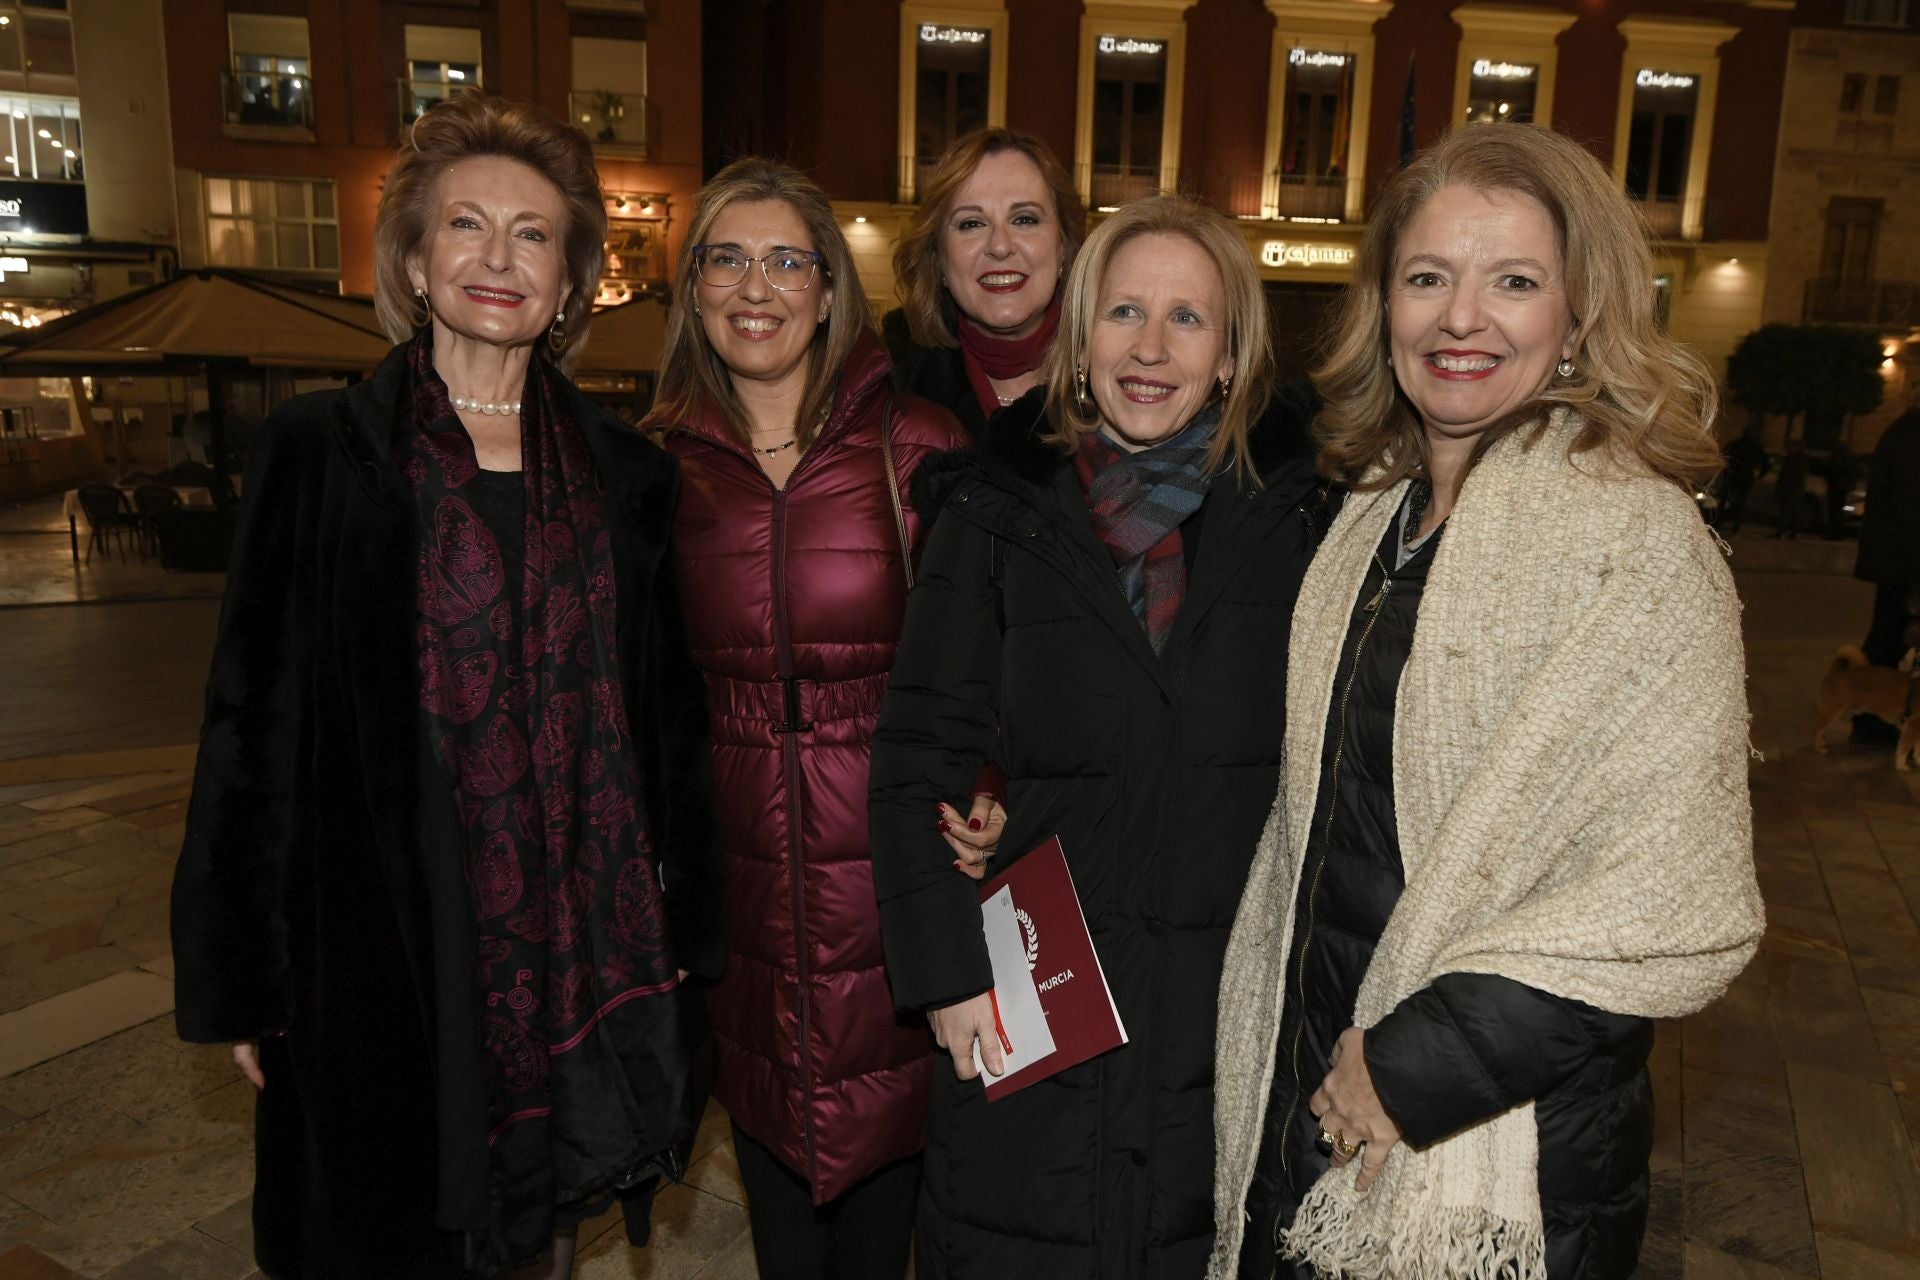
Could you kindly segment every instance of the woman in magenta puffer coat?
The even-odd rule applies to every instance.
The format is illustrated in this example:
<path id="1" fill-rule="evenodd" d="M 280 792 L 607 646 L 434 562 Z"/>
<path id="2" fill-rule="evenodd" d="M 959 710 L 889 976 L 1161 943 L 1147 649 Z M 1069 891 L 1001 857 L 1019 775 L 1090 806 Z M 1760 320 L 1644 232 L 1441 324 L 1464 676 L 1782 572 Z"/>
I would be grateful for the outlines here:
<path id="1" fill-rule="evenodd" d="M 921 460 L 965 442 L 949 412 L 914 396 L 898 396 L 847 246 L 823 192 L 798 172 L 767 160 L 740 160 L 702 190 L 668 328 L 657 405 L 648 422 L 682 463 L 675 539 L 690 642 L 707 681 L 719 810 L 728 843 L 730 940 L 726 973 L 709 994 L 720 1068 L 715 1092 L 731 1115 L 761 1276 L 899 1279 L 906 1270 L 929 1088 L 931 1039 L 923 1021 L 896 1017 L 883 960 L 869 854 L 867 791 L 870 741 L 893 659 L 921 527 L 903 493 Z"/>

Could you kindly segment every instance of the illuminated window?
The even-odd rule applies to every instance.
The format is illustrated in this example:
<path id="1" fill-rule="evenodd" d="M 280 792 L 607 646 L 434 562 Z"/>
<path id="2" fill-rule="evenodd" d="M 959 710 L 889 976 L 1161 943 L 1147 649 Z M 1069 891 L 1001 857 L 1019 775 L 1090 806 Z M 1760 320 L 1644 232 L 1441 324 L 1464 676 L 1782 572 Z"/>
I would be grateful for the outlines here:
<path id="1" fill-rule="evenodd" d="M 312 115 L 308 25 L 306 18 L 233 12 L 228 18 L 230 68 L 225 79 L 226 120 L 228 124 L 312 128 Z"/>
<path id="2" fill-rule="evenodd" d="M 464 90 L 481 86 L 482 33 L 472 28 L 407 24 L 404 29 L 408 76 L 401 88 L 401 106 L 403 122 L 413 120 L 433 105 Z"/>
<path id="3" fill-rule="evenodd" d="M 0 174 L 17 179 L 48 181 L 79 181 L 85 178 L 79 107 L 77 99 L 24 95 L 0 95 L 0 112 L 4 112 L 6 153 L 0 159 Z"/>
<path id="4" fill-rule="evenodd" d="M 229 177 L 204 178 L 208 261 L 211 265 L 259 268 L 293 272 L 339 274 L 339 230 L 334 184 L 329 180 Z"/>
<path id="5" fill-rule="evenodd" d="M 1289 51 L 1285 81 L 1285 116 L 1276 171 L 1279 215 L 1285 217 L 1309 216 L 1338 219 L 1344 210 L 1347 167 L 1352 146 L 1352 113 L 1357 56 L 1344 52 L 1298 47 Z"/>
<path id="6" fill-rule="evenodd" d="M 648 119 L 646 42 L 641 38 L 572 37 L 573 90 L 569 98 L 572 121 L 591 139 L 601 145 L 644 149 L 649 142 Z"/>
<path id="7" fill-rule="evenodd" d="M 1482 58 L 1473 62 L 1469 82 L 1469 98 L 1465 116 L 1467 122 L 1486 121 L 1513 123 L 1531 123 L 1535 118 L 1535 105 L 1540 69 L 1537 64 Z"/>
<path id="8" fill-rule="evenodd" d="M 1167 102 L 1167 43 L 1105 33 L 1096 40 L 1094 64 L 1091 202 L 1097 206 L 1117 205 L 1155 192 L 1159 186 Z"/>
<path id="9" fill-rule="evenodd" d="M 988 29 L 924 23 L 917 37 L 914 91 L 916 98 L 916 131 L 914 152 L 922 180 L 952 140 L 986 124 L 991 75 L 991 33 Z"/>
<path id="10" fill-rule="evenodd" d="M 1636 75 L 1626 171 L 1626 191 L 1631 198 L 1643 204 L 1651 225 L 1659 232 L 1677 232 L 1681 218 L 1680 204 L 1687 188 L 1689 153 L 1698 105 L 1698 79 L 1693 76 L 1643 67 Z"/>
<path id="11" fill-rule="evenodd" d="M 1628 40 L 1622 66 L 1613 163 L 1616 180 L 1640 208 L 1656 236 L 1697 240 L 1706 235 L 1705 210 L 1719 73 L 1719 50 L 1738 30 L 1721 21 L 1659 17 L 1622 19 L 1617 29 Z"/>
<path id="12" fill-rule="evenodd" d="M 72 90 L 70 82 L 75 73 L 71 20 L 64 4 L 35 3 L 31 0 L 0 0 L 0 74 L 7 74 L 11 85 L 32 89 Z M 36 87 L 34 80 L 68 80 L 68 85 L 47 84 Z M 25 75 L 24 86 L 18 77 Z"/>
<path id="13" fill-rule="evenodd" d="M 913 203 L 949 144 L 977 128 L 1004 125 L 1007 42 L 1007 17 L 1002 0 L 951 0 L 937 5 L 906 3 L 900 8 L 900 75 L 897 198 Z"/>

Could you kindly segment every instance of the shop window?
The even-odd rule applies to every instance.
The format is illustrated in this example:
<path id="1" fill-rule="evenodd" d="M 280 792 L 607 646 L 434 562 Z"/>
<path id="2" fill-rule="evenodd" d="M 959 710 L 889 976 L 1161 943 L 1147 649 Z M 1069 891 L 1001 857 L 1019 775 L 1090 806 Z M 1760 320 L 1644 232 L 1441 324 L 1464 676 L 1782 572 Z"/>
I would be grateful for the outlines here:
<path id="1" fill-rule="evenodd" d="M 1298 47 L 1289 50 L 1286 73 L 1285 108 L 1277 170 L 1279 216 L 1338 219 L 1343 212 L 1352 129 L 1351 120 L 1357 57 L 1349 53 Z"/>
<path id="2" fill-rule="evenodd" d="M 17 179 L 48 181 L 83 181 L 84 173 L 79 107 L 76 99 L 20 95 L 0 95 L 0 112 L 4 112 L 5 155 L 0 161 L 0 174 Z"/>
<path id="3" fill-rule="evenodd" d="M 1686 193 L 1693 128 L 1698 106 L 1698 77 L 1654 69 L 1640 69 L 1636 76 L 1626 162 L 1626 192 L 1641 205 L 1654 231 L 1671 235 L 1681 228 L 1681 203 Z"/>
<path id="4" fill-rule="evenodd" d="M 645 148 L 648 140 L 648 119 L 646 41 L 639 39 L 574 36 L 572 40 L 572 91 L 569 102 L 574 123 L 598 144 Z"/>
<path id="5" fill-rule="evenodd" d="M 988 123 L 990 102 L 993 32 L 983 27 L 926 22 L 919 24 L 915 45 L 914 89 L 915 99 L 913 162 L 916 192 L 924 183 L 942 153 L 957 138 Z"/>
<path id="6" fill-rule="evenodd" d="M 1842 79 L 1839 108 L 1841 115 L 1856 115 L 1861 112 L 1865 95 L 1867 76 L 1859 73 L 1845 73 Z"/>
<path id="7" fill-rule="evenodd" d="M 1900 75 L 1881 75 L 1876 77 L 1873 110 L 1874 115 L 1891 117 L 1897 114 L 1899 97 Z"/>
<path id="8" fill-rule="evenodd" d="M 1096 207 L 1113 207 L 1154 192 L 1159 188 L 1163 134 L 1167 105 L 1167 41 L 1103 34 L 1097 37 L 1094 54 L 1093 114 L 1090 199 Z"/>
<path id="9" fill-rule="evenodd" d="M 1486 121 L 1513 123 L 1531 123 L 1534 119 L 1540 69 L 1539 64 L 1477 58 L 1471 65 L 1468 100 L 1465 116 L 1467 122 Z"/>
<path id="10" fill-rule="evenodd" d="M 312 113 L 308 26 L 306 18 L 233 12 L 228 18 L 230 68 L 225 83 L 226 117 L 228 124 L 312 128 Z"/>
<path id="11" fill-rule="evenodd" d="M 1903 27 L 1908 24 L 1908 0 L 1845 0 L 1844 21 L 1849 25 Z"/>
<path id="12" fill-rule="evenodd" d="M 236 177 L 207 177 L 205 183 L 208 262 L 215 265 L 337 275 L 340 267 L 338 220 L 334 186 L 332 181 Z"/>
<path id="13" fill-rule="evenodd" d="M 401 103 L 403 121 L 412 121 L 433 105 L 458 93 L 481 85 L 482 44 L 480 30 L 473 28 L 407 24 L 403 30 L 409 78 L 402 84 Z"/>

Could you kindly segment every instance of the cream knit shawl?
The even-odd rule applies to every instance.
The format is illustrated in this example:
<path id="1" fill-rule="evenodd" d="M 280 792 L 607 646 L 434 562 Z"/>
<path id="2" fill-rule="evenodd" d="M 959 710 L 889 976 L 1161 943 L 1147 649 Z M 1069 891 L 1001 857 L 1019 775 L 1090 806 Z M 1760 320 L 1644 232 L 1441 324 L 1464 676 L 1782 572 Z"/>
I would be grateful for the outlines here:
<path id="1" fill-rule="evenodd" d="M 1430 571 L 1396 706 L 1393 754 L 1395 800 L 1406 882 L 1359 991 L 1353 1024 L 1367 1029 L 1441 973 L 1492 973 L 1615 1012 L 1652 1017 L 1684 1016 L 1714 1000 L 1751 957 L 1764 923 L 1752 862 L 1747 723 L 1738 601 L 1728 567 L 1684 492 L 1595 452 L 1567 456 L 1579 420 L 1563 408 L 1542 428 L 1496 442 L 1467 478 Z M 1337 664 L 1355 597 L 1406 486 L 1350 497 L 1306 575 L 1293 620 L 1282 787 L 1260 842 L 1227 953 L 1217 1022 L 1215 1245 L 1209 1276 L 1229 1280 L 1235 1270 L 1274 1059 L 1293 916 Z M 1288 1250 L 1328 1276 L 1538 1280 L 1546 1274 L 1531 1102 L 1420 1150 L 1397 1146 L 1368 1194 L 1353 1191 L 1356 1167 L 1328 1172 L 1310 1191 L 1287 1238 Z"/>

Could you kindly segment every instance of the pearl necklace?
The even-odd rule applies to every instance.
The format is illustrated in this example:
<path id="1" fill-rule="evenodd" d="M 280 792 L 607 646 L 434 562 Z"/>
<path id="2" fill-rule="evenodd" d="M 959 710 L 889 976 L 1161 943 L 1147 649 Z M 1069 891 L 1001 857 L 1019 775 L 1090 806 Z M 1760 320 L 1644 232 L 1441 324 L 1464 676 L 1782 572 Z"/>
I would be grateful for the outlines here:
<path id="1" fill-rule="evenodd" d="M 457 411 L 478 413 L 484 415 L 519 416 L 523 407 L 521 401 L 505 402 L 493 402 L 454 396 L 450 398 Z"/>

